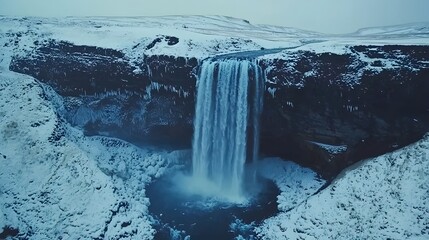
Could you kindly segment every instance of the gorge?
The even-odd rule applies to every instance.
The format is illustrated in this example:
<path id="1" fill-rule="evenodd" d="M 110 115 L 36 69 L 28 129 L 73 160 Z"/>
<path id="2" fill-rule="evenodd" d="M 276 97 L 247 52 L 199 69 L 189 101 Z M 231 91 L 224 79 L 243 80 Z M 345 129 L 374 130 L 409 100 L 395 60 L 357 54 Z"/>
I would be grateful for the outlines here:
<path id="1" fill-rule="evenodd" d="M 182 238 L 211 229 L 210 217 L 221 223 L 219 236 L 263 239 L 363 237 L 361 229 L 376 229 L 365 237 L 393 238 L 428 237 L 427 199 L 429 108 L 429 28 L 424 24 L 391 27 L 335 36 L 288 28 L 253 25 L 243 20 L 224 17 L 189 16 L 133 18 L 73 18 L 57 19 L 0 17 L 0 99 L 0 181 L 0 237 L 34 238 L 147 239 L 176 235 Z M 184 197 L 174 186 L 178 172 L 190 178 L 190 184 L 181 184 L 193 197 Z M 264 186 L 257 199 L 246 208 L 241 205 L 248 197 L 249 188 L 260 183 Z M 222 203 L 204 210 L 190 203 L 208 196 Z M 194 217 L 202 220 L 198 223 L 190 221 Z M 58 226 L 54 231 L 47 227 Z"/>

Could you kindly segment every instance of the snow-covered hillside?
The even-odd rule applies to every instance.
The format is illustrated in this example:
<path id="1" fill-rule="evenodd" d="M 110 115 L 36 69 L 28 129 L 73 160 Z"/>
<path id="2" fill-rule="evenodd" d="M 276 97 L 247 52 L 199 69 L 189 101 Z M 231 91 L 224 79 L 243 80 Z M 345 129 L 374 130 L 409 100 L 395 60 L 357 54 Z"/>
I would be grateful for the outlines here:
<path id="1" fill-rule="evenodd" d="M 119 140 L 102 137 L 84 137 L 82 132 L 69 126 L 60 116 L 62 105 L 61 98 L 48 88 L 41 85 L 28 76 L 8 72 L 0 72 L 0 225 L 0 229 L 7 227 L 19 230 L 19 239 L 89 239 L 118 238 L 151 239 L 154 233 L 150 225 L 147 207 L 149 202 L 145 195 L 144 187 L 152 178 L 160 175 L 169 164 L 168 155 L 162 152 L 152 153 Z"/>
<path id="2" fill-rule="evenodd" d="M 164 54 L 164 55 L 203 58 L 215 55 L 253 50 L 307 46 L 301 50 L 329 51 L 343 49 L 345 45 L 353 45 L 360 44 L 369 45 L 402 44 L 410 45 L 417 44 L 428 44 L 429 30 L 426 24 L 422 23 L 380 28 L 368 28 L 352 34 L 340 35 L 329 35 L 285 27 L 252 24 L 245 20 L 220 16 L 177 16 L 155 17 L 79 17 L 57 18 L 16 18 L 0 16 L 0 38 L 4 39 L 9 38 L 14 41 L 2 44 L 3 48 L 19 44 L 19 48 L 15 48 L 14 54 L 19 54 L 19 51 L 31 49 L 35 42 L 39 43 L 49 39 L 54 39 L 58 41 L 65 41 L 78 45 L 95 46 L 120 50 L 126 53 L 127 57 L 131 59 L 138 58 L 144 55 Z M 178 41 L 169 41 L 169 37 L 175 37 Z M 151 43 L 154 43 L 152 47 L 148 48 Z"/>
<path id="3" fill-rule="evenodd" d="M 313 196 L 297 207 L 287 212 L 283 212 L 267 220 L 257 230 L 259 236 L 263 239 L 409 239 L 429 239 L 429 134 L 421 141 L 399 150 L 376 158 L 367 160 L 348 169 L 341 175 L 327 188 Z"/>
<path id="4" fill-rule="evenodd" d="M 369 36 L 374 37 L 374 36 L 394 38 L 395 37 L 403 37 L 407 38 L 420 37 L 428 37 L 429 33 L 429 22 L 419 22 L 421 23 L 401 24 L 403 25 L 388 26 L 380 27 L 364 28 L 359 30 L 355 33 L 349 35 L 356 36 Z"/>
<path id="5" fill-rule="evenodd" d="M 262 47 L 271 48 L 286 47 L 300 45 L 299 38 L 315 36 L 319 34 L 290 28 L 258 25 L 253 25 L 244 20 L 218 16 L 209 17 L 201 16 L 172 16 L 166 17 L 106 18 L 101 17 L 81 18 L 74 17 L 57 19 L 47 18 L 18 18 L 0 17 L 0 37 L 14 37 L 14 40 L 22 41 L 21 46 L 32 46 L 35 41 L 41 42 L 46 39 L 52 39 L 70 42 L 76 45 L 85 45 L 122 50 L 131 58 L 144 55 L 161 54 L 176 56 L 186 56 L 204 58 L 212 55 L 249 50 L 258 50 Z M 164 36 L 170 36 L 178 38 L 178 42 L 171 42 L 165 41 Z M 150 50 L 146 47 L 154 40 L 156 44 Z"/>

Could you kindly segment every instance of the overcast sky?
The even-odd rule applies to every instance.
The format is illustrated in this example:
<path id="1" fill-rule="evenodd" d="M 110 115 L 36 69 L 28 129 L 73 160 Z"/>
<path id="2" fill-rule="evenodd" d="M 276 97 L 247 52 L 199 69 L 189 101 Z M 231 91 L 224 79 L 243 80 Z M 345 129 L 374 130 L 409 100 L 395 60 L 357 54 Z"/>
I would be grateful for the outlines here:
<path id="1" fill-rule="evenodd" d="M 342 33 L 353 32 L 359 28 L 372 26 L 393 25 L 414 22 L 429 21 L 429 0 L 148 0 L 13 0 L 0 0 L 0 15 L 35 16 L 148 16 L 171 15 L 223 15 L 246 19 L 253 23 L 260 23 L 287 26 L 328 33 Z"/>

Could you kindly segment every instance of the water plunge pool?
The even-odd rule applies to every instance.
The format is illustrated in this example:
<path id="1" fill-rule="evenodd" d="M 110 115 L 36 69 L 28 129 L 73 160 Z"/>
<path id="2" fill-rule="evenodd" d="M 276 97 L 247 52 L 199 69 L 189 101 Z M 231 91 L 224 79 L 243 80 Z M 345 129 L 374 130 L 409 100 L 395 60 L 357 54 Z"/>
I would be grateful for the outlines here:
<path id="1" fill-rule="evenodd" d="M 156 223 L 154 226 L 157 232 L 154 238 L 159 240 L 172 239 L 207 239 L 205 240 L 233 239 L 240 235 L 245 239 L 252 239 L 253 231 L 253 227 L 258 224 L 263 220 L 277 213 L 277 197 L 279 194 L 279 190 L 273 182 L 262 178 L 258 178 L 258 184 L 261 190 L 253 196 L 246 204 L 237 204 L 217 201 L 212 198 L 188 193 L 181 191 L 175 175 L 182 173 L 175 172 L 164 176 L 156 180 L 146 188 L 146 193 L 151 202 L 149 210 Z"/>

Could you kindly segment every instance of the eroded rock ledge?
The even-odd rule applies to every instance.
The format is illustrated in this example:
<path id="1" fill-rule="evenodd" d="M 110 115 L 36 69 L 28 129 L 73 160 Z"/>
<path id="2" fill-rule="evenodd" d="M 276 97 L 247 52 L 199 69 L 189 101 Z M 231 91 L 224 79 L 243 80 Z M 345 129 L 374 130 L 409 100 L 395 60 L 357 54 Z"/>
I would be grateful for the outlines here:
<path id="1" fill-rule="evenodd" d="M 287 158 L 314 169 L 325 178 L 329 179 L 337 175 L 341 170 L 357 161 L 404 146 L 421 138 L 429 129 L 429 46 L 351 46 L 342 54 L 290 50 L 284 53 L 285 57 L 265 58 L 259 62 L 265 71 L 267 79 L 261 130 L 261 154 Z M 84 128 L 88 134 L 101 134 L 119 137 L 131 141 L 144 141 L 178 147 L 190 147 L 192 138 L 192 127 L 196 78 L 200 59 L 167 56 L 163 55 L 143 56 L 137 60 L 130 60 L 120 51 L 89 46 L 78 46 L 65 42 L 48 41 L 39 44 L 39 48 L 23 57 L 14 57 L 10 66 L 11 70 L 30 75 L 51 86 L 64 97 L 66 104 L 66 117 L 74 125 Z"/>

